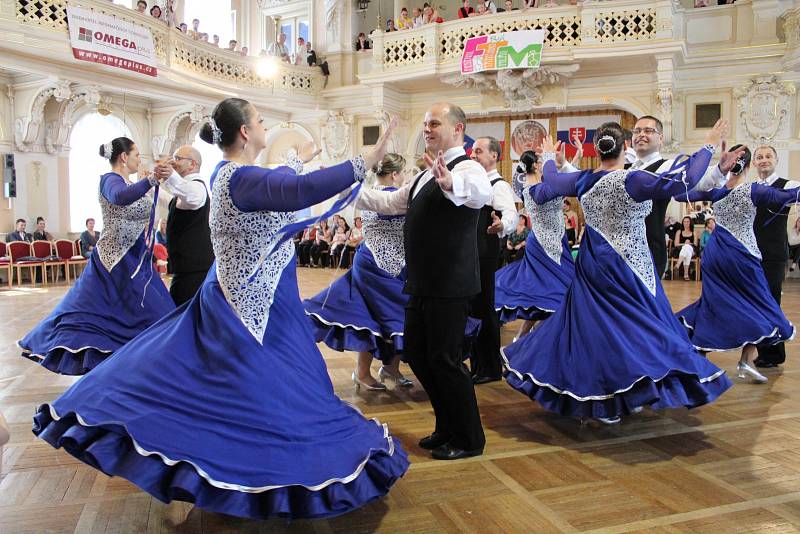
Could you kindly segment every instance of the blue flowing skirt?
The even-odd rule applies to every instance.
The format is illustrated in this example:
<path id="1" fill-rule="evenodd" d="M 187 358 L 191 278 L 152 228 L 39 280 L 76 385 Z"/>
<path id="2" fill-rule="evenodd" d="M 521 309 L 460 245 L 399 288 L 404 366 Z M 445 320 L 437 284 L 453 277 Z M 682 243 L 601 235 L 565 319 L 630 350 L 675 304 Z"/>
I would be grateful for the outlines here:
<path id="1" fill-rule="evenodd" d="M 691 408 L 713 401 L 732 385 L 725 373 L 697 352 L 674 315 L 660 283 L 656 277 L 656 296 L 652 294 L 621 257 L 601 235 L 587 225 L 577 261 L 575 277 L 561 306 L 538 329 L 502 350 L 507 366 L 506 379 L 511 386 L 537 401 L 546 409 L 563 415 L 594 418 L 626 415 L 636 408 L 646 405 L 659 409 L 684 406 Z"/>
<path id="2" fill-rule="evenodd" d="M 40 363 L 49 370 L 66 375 L 80 375 L 88 372 L 126 343 L 174 309 L 175 305 L 165 285 L 146 260 L 135 277 L 131 279 L 145 250 L 144 238 L 140 237 L 127 253 L 109 272 L 101 262 L 98 254 L 92 254 L 84 271 L 72 287 L 46 319 L 45 319 L 18 343 L 24 356 Z"/>
<path id="3" fill-rule="evenodd" d="M 406 275 L 405 268 L 396 278 L 378 266 L 371 251 L 365 244 L 356 250 L 352 268 L 329 287 L 313 297 L 302 302 L 310 319 L 316 341 L 324 343 L 333 350 L 346 351 L 369 352 L 385 364 L 389 364 L 395 355 L 403 353 L 403 332 L 405 308 L 409 298 L 403 291 Z"/>
<path id="4" fill-rule="evenodd" d="M 495 307 L 503 324 L 519 319 L 530 320 L 540 320 L 550 316 L 560 305 L 574 276 L 575 264 L 566 237 L 563 241 L 560 265 L 551 259 L 531 232 L 526 240 L 524 257 L 498 270 L 495 276 Z"/>
<path id="5" fill-rule="evenodd" d="M 724 227 L 718 225 L 702 254 L 703 274 L 701 298 L 676 314 L 686 327 L 693 344 L 701 351 L 722 351 L 740 348 L 747 344 L 768 345 L 790 340 L 795 336 L 795 328 L 787 319 L 772 295 L 759 260 L 754 256 Z"/>
<path id="6" fill-rule="evenodd" d="M 329 287 L 313 297 L 302 302 L 310 321 L 316 341 L 325 343 L 329 348 L 338 351 L 368 352 L 388 365 L 396 355 L 403 356 L 403 337 L 405 309 L 410 297 L 403 292 L 406 276 L 405 268 L 396 278 L 378 266 L 370 249 L 364 244 L 357 249 L 352 268 Z M 480 329 L 481 321 L 469 316 L 465 331 L 465 358 L 469 353 L 471 344 Z"/>
<path id="7" fill-rule="evenodd" d="M 215 512 L 250 518 L 284 517 L 289 518 L 329 517 L 347 512 L 383 496 L 408 467 L 407 456 L 382 423 L 368 420 L 336 396 L 300 302 L 293 264 L 282 272 L 262 345 L 248 332 L 222 294 L 214 265 L 197 295 L 136 338 L 80 380 L 51 405 L 41 405 L 34 421 L 34 433 L 55 447 L 63 447 L 70 454 L 109 475 L 124 477 L 161 501 L 181 500 Z"/>

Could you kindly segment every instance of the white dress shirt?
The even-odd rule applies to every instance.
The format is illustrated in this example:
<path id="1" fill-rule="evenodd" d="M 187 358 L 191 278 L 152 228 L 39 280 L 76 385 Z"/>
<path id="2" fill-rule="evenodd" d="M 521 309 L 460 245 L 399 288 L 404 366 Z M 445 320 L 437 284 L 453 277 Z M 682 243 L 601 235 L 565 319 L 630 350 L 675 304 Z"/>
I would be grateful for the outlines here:
<path id="1" fill-rule="evenodd" d="M 464 205 L 474 209 L 479 209 L 492 201 L 493 193 L 486 172 L 480 164 L 470 159 L 460 162 L 451 170 L 452 182 L 452 191 L 442 191 L 445 197 L 458 206 Z M 416 180 L 412 180 L 399 189 L 391 192 L 362 188 L 356 204 L 357 209 L 373 211 L 385 215 L 394 215 L 403 214 L 407 211 L 409 194 Z M 443 155 L 447 164 L 459 156 L 466 155 L 463 147 L 454 147 L 447 150 Z M 426 170 L 419 180 L 417 186 L 414 190 L 414 197 L 433 177 L 431 170 Z"/>
<path id="2" fill-rule="evenodd" d="M 514 200 L 514 194 L 510 184 L 503 179 L 496 169 L 489 171 L 487 176 L 490 183 L 499 178 L 501 180 L 492 186 L 493 193 L 493 197 L 490 204 L 493 209 L 501 212 L 501 219 L 503 228 L 498 237 L 505 237 L 512 233 L 515 229 L 517 224 L 518 216 Z"/>
<path id="3" fill-rule="evenodd" d="M 775 172 L 763 180 L 758 179 L 758 182 L 767 185 L 771 186 L 779 177 L 778 173 Z M 784 187 L 786 189 L 790 189 L 800 187 L 800 181 L 788 180 Z"/>
<path id="4" fill-rule="evenodd" d="M 174 169 L 172 175 L 161 184 L 168 192 L 177 198 L 176 207 L 183 210 L 195 210 L 204 206 L 207 198 L 207 191 L 204 184 L 193 180 L 201 179 L 198 173 L 192 173 L 182 178 Z"/>

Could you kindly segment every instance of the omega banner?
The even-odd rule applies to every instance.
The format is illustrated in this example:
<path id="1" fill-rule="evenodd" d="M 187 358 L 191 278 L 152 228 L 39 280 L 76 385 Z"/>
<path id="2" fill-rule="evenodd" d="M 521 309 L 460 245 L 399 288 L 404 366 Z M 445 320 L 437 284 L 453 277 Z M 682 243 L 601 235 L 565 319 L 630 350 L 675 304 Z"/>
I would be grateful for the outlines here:
<path id="1" fill-rule="evenodd" d="M 118 18 L 83 8 L 67 6 L 67 14 L 71 45 L 74 57 L 78 60 L 104 64 L 155 77 L 157 73 L 154 50 L 154 42 L 150 29 Z"/>
<path id="2" fill-rule="evenodd" d="M 520 30 L 479 36 L 470 38 L 466 41 L 461 60 L 461 74 L 473 74 L 484 71 L 527 68 L 536 68 L 540 66 L 544 37 L 544 30 Z"/>

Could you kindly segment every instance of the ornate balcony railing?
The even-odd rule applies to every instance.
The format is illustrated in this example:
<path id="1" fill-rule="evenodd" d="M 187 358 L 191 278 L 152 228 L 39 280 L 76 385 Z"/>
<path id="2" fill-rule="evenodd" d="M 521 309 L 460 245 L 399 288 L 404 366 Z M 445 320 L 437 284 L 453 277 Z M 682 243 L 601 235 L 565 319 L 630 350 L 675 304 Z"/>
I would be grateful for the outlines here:
<path id="1" fill-rule="evenodd" d="M 70 0 L 69 4 L 95 10 L 150 29 L 154 40 L 156 57 L 160 68 L 173 69 L 189 73 L 199 78 L 226 82 L 257 89 L 271 91 L 275 94 L 296 94 L 317 95 L 322 85 L 322 76 L 319 69 L 280 63 L 275 77 L 267 78 L 257 75 L 259 58 L 240 55 L 194 39 L 163 23 L 124 7 L 97 0 Z M 36 26 L 62 32 L 67 39 L 67 0 L 15 0 L 16 21 L 27 26 Z"/>
<path id="2" fill-rule="evenodd" d="M 386 72 L 403 67 L 417 65 L 438 65 L 457 62 L 462 54 L 465 41 L 471 37 L 507 31 L 540 29 L 545 31 L 545 48 L 569 51 L 579 47 L 603 44 L 639 43 L 673 38 L 674 3 L 670 0 L 656 0 L 649 2 L 634 0 L 616 0 L 612 2 L 595 2 L 582 6 L 564 6 L 556 8 L 519 10 L 428 25 L 416 29 L 387 33 L 373 32 L 374 49 L 373 60 L 379 70 Z"/>

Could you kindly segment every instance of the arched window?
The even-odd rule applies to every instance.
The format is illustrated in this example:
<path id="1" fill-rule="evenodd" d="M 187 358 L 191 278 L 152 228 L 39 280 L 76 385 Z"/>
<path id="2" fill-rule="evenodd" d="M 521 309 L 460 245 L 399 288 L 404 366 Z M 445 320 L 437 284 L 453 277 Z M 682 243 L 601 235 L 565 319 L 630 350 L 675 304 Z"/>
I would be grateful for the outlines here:
<path id="1" fill-rule="evenodd" d="M 69 174 L 70 231 L 76 232 L 85 230 L 85 220 L 90 217 L 95 219 L 97 228 L 102 229 L 103 222 L 98 198 L 99 182 L 102 175 L 110 171 L 110 163 L 99 155 L 99 146 L 123 135 L 132 138 L 130 131 L 123 121 L 112 115 L 105 116 L 95 112 L 85 115 L 75 124 L 70 135 Z"/>
<path id="2" fill-rule="evenodd" d="M 217 146 L 207 143 L 201 139 L 200 140 L 199 133 L 195 138 L 192 146 L 200 152 L 202 160 L 202 166 L 199 174 L 206 184 L 210 185 L 210 177 L 219 162 L 223 159 L 222 152 Z"/>
<path id="3" fill-rule="evenodd" d="M 200 21 L 199 27 L 199 31 L 209 35 L 209 42 L 211 42 L 214 34 L 220 36 L 220 47 L 227 47 L 229 39 L 236 39 L 234 21 L 234 15 L 232 10 L 230 1 L 216 0 L 211 1 L 207 0 L 185 0 L 184 11 L 184 20 L 190 29 L 192 28 L 191 21 L 196 18 Z"/>

